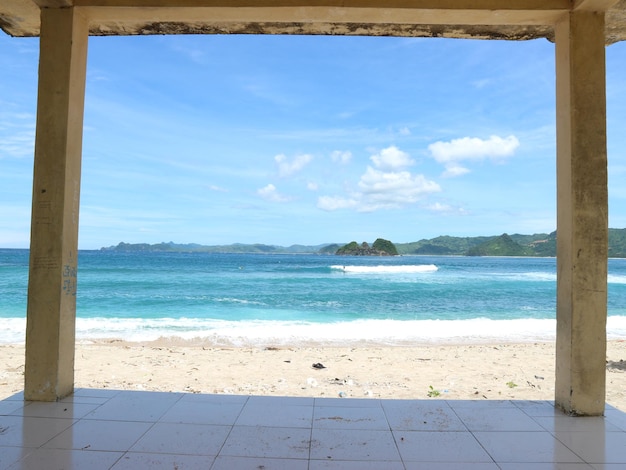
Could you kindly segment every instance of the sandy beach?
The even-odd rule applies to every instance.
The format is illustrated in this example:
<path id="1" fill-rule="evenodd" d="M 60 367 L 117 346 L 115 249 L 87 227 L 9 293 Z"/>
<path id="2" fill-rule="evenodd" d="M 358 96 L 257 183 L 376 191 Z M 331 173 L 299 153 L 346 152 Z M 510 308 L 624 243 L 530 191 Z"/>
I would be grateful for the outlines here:
<path id="1" fill-rule="evenodd" d="M 75 387 L 222 394 L 368 398 L 468 399 L 483 400 L 513 399 L 542 400 L 554 399 L 554 343 L 431 345 L 393 347 L 385 346 L 326 347 L 318 346 L 243 347 L 231 348 L 164 340 L 142 344 L 110 340 L 76 345 Z M 607 350 L 607 403 L 626 412 L 626 341 L 610 341 Z M 0 350 L 0 399 L 23 390 L 24 345 L 1 345 Z"/>

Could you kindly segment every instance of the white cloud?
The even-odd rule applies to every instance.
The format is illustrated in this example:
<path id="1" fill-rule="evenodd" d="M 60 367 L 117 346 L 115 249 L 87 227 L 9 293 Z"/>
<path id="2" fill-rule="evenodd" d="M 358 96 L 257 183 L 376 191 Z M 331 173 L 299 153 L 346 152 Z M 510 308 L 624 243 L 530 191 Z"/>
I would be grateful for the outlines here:
<path id="1" fill-rule="evenodd" d="M 440 191 L 440 187 L 436 182 L 428 180 L 422 175 L 412 175 L 409 171 L 393 172 L 384 172 L 368 167 L 366 172 L 361 178 L 358 184 L 362 195 L 362 201 L 361 210 L 370 211 L 385 208 L 395 208 L 414 203 L 426 195 Z"/>
<path id="2" fill-rule="evenodd" d="M 391 170 L 398 169 L 413 165 L 414 162 L 407 153 L 400 150 L 396 146 L 391 146 L 382 150 L 377 154 L 371 156 L 370 159 L 376 167 L 382 170 Z"/>
<path id="3" fill-rule="evenodd" d="M 470 170 L 462 166 L 457 164 L 450 163 L 446 165 L 446 169 L 442 175 L 444 177 L 448 178 L 460 176 L 462 175 L 470 172 Z"/>
<path id="4" fill-rule="evenodd" d="M 341 209 L 355 209 L 362 212 L 369 212 L 382 209 L 398 208 L 415 203 L 432 193 L 441 191 L 440 186 L 435 182 L 427 179 L 421 174 L 413 175 L 408 171 L 399 169 L 413 164 L 413 161 L 407 153 L 400 150 L 394 146 L 391 146 L 370 157 L 376 168 L 369 165 L 357 184 L 358 189 L 349 193 L 346 197 L 340 196 L 322 196 L 318 198 L 317 207 L 323 210 L 330 211 Z"/>
<path id="5" fill-rule="evenodd" d="M 465 137 L 447 142 L 440 141 L 430 144 L 428 148 L 437 162 L 442 163 L 453 162 L 465 160 L 481 160 L 489 158 L 494 159 L 511 156 L 519 145 L 519 140 L 514 136 L 510 136 L 503 138 L 496 136 L 492 136 L 486 140 L 478 138 Z"/>
<path id="6" fill-rule="evenodd" d="M 346 164 L 349 163 L 352 158 L 352 153 L 349 151 L 342 151 L 336 150 L 331 153 L 331 157 L 332 161 L 338 163 L 342 164 Z"/>
<path id="7" fill-rule="evenodd" d="M 208 187 L 209 190 L 219 192 L 228 192 L 228 190 L 220 186 L 211 184 Z"/>
<path id="8" fill-rule="evenodd" d="M 317 183 L 313 182 L 308 182 L 307 185 L 307 189 L 311 191 L 316 191 L 319 189 L 319 185 Z"/>
<path id="9" fill-rule="evenodd" d="M 280 154 L 273 157 L 278 166 L 279 176 L 282 177 L 287 177 L 292 175 L 302 170 L 313 158 L 312 156 L 307 154 L 297 155 L 294 159 L 290 161 L 284 154 Z"/>
<path id="10" fill-rule="evenodd" d="M 425 207 L 431 211 L 443 214 L 454 214 L 461 215 L 468 214 L 466 210 L 460 207 L 455 207 L 448 204 L 444 204 L 439 202 L 435 202 L 434 204 L 431 204 Z"/>
<path id="11" fill-rule="evenodd" d="M 519 140 L 513 135 L 503 138 L 495 135 L 486 140 L 475 138 L 466 137 L 452 140 L 448 142 L 439 141 L 429 145 L 428 148 L 432 156 L 437 162 L 445 165 L 446 169 L 443 175 L 447 177 L 459 176 L 470 171 L 458 162 L 465 161 L 481 161 L 486 159 L 495 160 L 502 160 L 513 155 L 520 144 Z"/>
<path id="12" fill-rule="evenodd" d="M 338 197 L 328 196 L 322 196 L 318 198 L 317 208 L 327 211 L 332 211 L 342 209 L 354 208 L 358 206 L 359 202 L 354 199 Z"/>
<path id="13" fill-rule="evenodd" d="M 278 192 L 276 187 L 272 184 L 269 184 L 264 187 L 257 190 L 257 194 L 262 197 L 262 198 L 271 202 L 286 202 L 290 200 L 288 197 L 283 195 Z"/>
<path id="14" fill-rule="evenodd" d="M 437 212 L 448 212 L 452 209 L 449 205 L 436 202 L 436 203 L 428 205 L 427 208 L 432 211 Z"/>
<path id="15" fill-rule="evenodd" d="M 403 127 L 399 130 L 399 134 L 402 136 L 407 136 L 411 135 L 411 132 L 409 128 L 407 127 Z"/>
<path id="16" fill-rule="evenodd" d="M 18 112 L 12 113 L 3 111 L 0 115 L 0 158 L 7 156 L 19 158 L 26 157 L 32 157 L 34 153 L 35 127 L 35 116 L 29 113 L 23 112 Z"/>

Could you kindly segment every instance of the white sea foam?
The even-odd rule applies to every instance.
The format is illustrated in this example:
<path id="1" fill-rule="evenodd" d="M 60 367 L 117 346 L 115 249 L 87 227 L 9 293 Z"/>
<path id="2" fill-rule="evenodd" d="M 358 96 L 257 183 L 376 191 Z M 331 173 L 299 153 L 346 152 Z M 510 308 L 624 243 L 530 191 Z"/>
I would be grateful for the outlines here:
<path id="1" fill-rule="evenodd" d="M 548 341 L 554 339 L 555 320 L 499 320 L 479 319 L 452 321 L 444 320 L 399 321 L 393 320 L 359 320 L 347 322 L 324 323 L 268 321 L 255 320 L 249 321 L 237 321 L 165 318 L 148 320 L 132 319 L 77 319 L 77 336 L 79 340 L 118 338 L 130 341 L 150 341 L 162 338 L 180 338 L 186 340 L 200 340 L 219 345 L 306 344 L 344 345 L 364 342 L 395 345 L 411 343 L 429 343 L 509 341 Z"/>
<path id="2" fill-rule="evenodd" d="M 438 270 L 437 266 L 433 264 L 428 265 L 382 265 L 374 266 L 334 265 L 330 269 L 342 271 L 346 273 L 367 274 L 394 274 L 421 273 L 434 272 Z"/>
<path id="3" fill-rule="evenodd" d="M 541 281 L 556 282 L 557 278 L 556 273 L 538 272 L 527 272 L 519 276 L 519 278 L 524 280 L 531 281 Z"/>
<path id="4" fill-rule="evenodd" d="M 165 337 L 204 341 L 218 345 L 231 345 L 235 346 L 273 344 L 310 344 L 339 345 L 363 343 L 398 345 L 410 343 L 441 343 L 509 341 L 513 342 L 550 341 L 554 339 L 556 325 L 554 320 L 491 320 L 481 319 L 452 321 L 442 320 L 405 321 L 385 320 L 360 320 L 349 322 L 322 323 L 266 321 L 259 320 L 234 322 L 230 321 L 185 319 L 131 320 L 79 320 L 77 326 L 77 338 L 84 339 L 120 338 L 130 341 L 149 341 Z"/>
<path id="5" fill-rule="evenodd" d="M 509 277 L 516 278 L 533 281 L 544 281 L 555 282 L 557 281 L 557 277 L 556 273 L 538 272 L 526 272 L 524 273 L 516 274 L 512 274 L 508 275 Z M 618 275 L 608 274 L 607 279 L 608 284 L 626 284 L 626 275 Z"/>
<path id="6" fill-rule="evenodd" d="M 25 318 L 2 318 L 2 329 L 0 332 L 0 344 L 20 344 L 25 342 L 26 320 Z"/>
<path id="7" fill-rule="evenodd" d="M 263 305 L 263 303 L 261 302 L 248 300 L 246 299 L 241 299 L 229 297 L 226 297 L 222 298 L 218 298 L 214 300 L 218 302 L 237 304 L 248 305 Z"/>
<path id="8" fill-rule="evenodd" d="M 464 320 L 426 320 L 408 321 L 386 320 L 359 320 L 348 322 L 322 323 L 269 321 L 256 320 L 250 321 L 234 321 L 182 318 L 143 319 L 95 318 L 87 319 L 77 318 L 76 335 L 78 341 L 84 341 L 115 338 L 130 341 L 143 342 L 164 338 L 201 341 L 208 344 L 231 346 L 251 346 L 272 344 L 289 345 L 319 344 L 337 346 L 364 343 L 390 345 L 422 344 L 515 342 L 555 341 L 556 321 L 551 319 L 494 320 L 483 318 Z M 24 319 L 11 318 L 2 320 L 5 326 L 0 336 L 0 344 L 24 343 L 26 323 Z M 608 316 L 607 337 L 611 339 L 626 339 L 626 316 Z"/>
<path id="9" fill-rule="evenodd" d="M 610 284 L 626 284 L 626 276 L 624 275 L 615 275 L 609 274 L 607 277 L 607 282 Z"/>

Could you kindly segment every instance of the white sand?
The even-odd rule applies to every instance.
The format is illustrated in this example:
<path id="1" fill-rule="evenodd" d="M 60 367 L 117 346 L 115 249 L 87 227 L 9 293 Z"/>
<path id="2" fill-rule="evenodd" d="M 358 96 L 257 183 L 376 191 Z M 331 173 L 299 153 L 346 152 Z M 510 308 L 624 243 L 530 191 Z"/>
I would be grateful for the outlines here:
<path id="1" fill-rule="evenodd" d="M 527 400 L 550 400 L 554 398 L 554 343 L 423 345 L 408 347 L 315 347 L 226 348 L 168 341 L 140 344 L 113 340 L 76 345 L 75 387 L 139 390 L 266 395 L 368 398 L 520 399 Z M 609 341 L 607 355 L 607 402 L 626 412 L 626 341 Z M 23 389 L 24 345 L 1 345 L 0 350 L 0 399 Z M 317 370 L 313 365 L 320 363 L 325 367 Z"/>

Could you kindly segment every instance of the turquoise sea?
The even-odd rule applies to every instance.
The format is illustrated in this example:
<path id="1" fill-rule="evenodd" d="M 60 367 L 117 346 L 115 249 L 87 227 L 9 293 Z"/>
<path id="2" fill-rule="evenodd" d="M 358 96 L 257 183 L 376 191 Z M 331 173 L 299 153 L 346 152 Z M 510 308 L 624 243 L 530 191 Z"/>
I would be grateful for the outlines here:
<path id="1" fill-rule="evenodd" d="M 363 341 L 385 344 L 404 344 L 412 342 L 549 341 L 554 339 L 556 302 L 556 261 L 552 258 L 439 257 L 409 256 L 388 258 L 293 255 L 174 253 L 121 253 L 101 251 L 80 251 L 79 256 L 77 306 L 77 340 L 112 338 L 139 341 L 165 338 L 178 338 L 222 345 L 267 345 L 315 343 L 343 345 Z M 24 342 L 28 262 L 28 250 L 0 250 L 0 343 Z M 626 338 L 626 259 L 610 259 L 609 264 L 609 338 Z"/>

